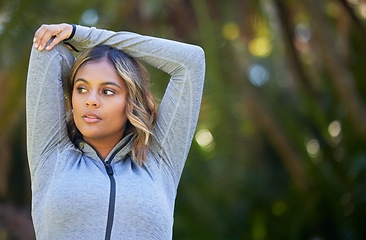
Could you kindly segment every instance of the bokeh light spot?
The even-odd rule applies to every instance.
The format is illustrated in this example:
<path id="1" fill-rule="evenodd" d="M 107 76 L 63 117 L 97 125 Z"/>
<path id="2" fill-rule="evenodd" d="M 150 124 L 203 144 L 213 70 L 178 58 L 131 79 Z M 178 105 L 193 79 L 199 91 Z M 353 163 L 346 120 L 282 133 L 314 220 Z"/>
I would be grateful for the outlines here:
<path id="1" fill-rule="evenodd" d="M 295 36 L 296 40 L 300 41 L 301 42 L 306 43 L 310 41 L 311 37 L 311 33 L 309 27 L 307 25 L 300 23 L 301 24 L 297 24 L 297 26 L 295 28 Z"/>
<path id="2" fill-rule="evenodd" d="M 283 215 L 287 208 L 287 207 L 286 203 L 282 201 L 279 201 L 275 203 L 272 206 L 272 211 L 274 215 L 278 216 Z"/>
<path id="3" fill-rule="evenodd" d="M 308 153 L 311 157 L 315 157 L 319 155 L 320 150 L 320 146 L 318 140 L 314 139 L 311 139 L 311 140 L 307 142 L 306 147 Z"/>
<path id="4" fill-rule="evenodd" d="M 334 121 L 329 124 L 328 129 L 329 134 L 333 137 L 338 137 L 340 134 L 342 130 L 340 122 L 337 120 Z"/>
<path id="5" fill-rule="evenodd" d="M 270 55 L 273 49 L 272 42 L 269 38 L 270 37 L 258 37 L 251 40 L 248 45 L 249 51 L 253 56 L 258 57 L 266 57 Z"/>
<path id="6" fill-rule="evenodd" d="M 250 66 L 248 70 L 248 77 L 250 81 L 253 85 L 258 87 L 261 86 L 267 82 L 269 78 L 269 72 L 266 67 L 263 66 L 259 64 L 254 64 Z"/>
<path id="7" fill-rule="evenodd" d="M 240 31 L 238 25 L 234 23 L 228 23 L 224 25 L 222 29 L 222 33 L 225 38 L 229 40 L 234 40 L 238 38 L 240 34 Z"/>
<path id="8" fill-rule="evenodd" d="M 215 146 L 214 138 L 213 137 L 210 131 L 206 129 L 201 129 L 203 130 L 198 131 L 195 136 L 195 139 L 201 148 L 206 151 L 212 151 Z"/>
<path id="9" fill-rule="evenodd" d="M 93 9 L 89 9 L 85 11 L 84 12 L 81 17 L 81 23 L 82 25 L 93 26 L 96 24 L 97 24 L 99 17 L 97 11 Z"/>

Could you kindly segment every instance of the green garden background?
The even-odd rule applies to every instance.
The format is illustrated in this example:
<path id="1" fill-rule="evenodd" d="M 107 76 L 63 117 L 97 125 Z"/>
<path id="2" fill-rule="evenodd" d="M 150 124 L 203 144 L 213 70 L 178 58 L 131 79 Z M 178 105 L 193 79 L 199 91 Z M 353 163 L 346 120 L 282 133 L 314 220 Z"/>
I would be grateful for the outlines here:
<path id="1" fill-rule="evenodd" d="M 43 23 L 72 23 L 120 31 L 124 30 L 196 44 L 205 50 L 207 67 L 203 100 L 197 130 L 179 187 L 177 196 L 173 240 L 203 239 L 291 240 L 302 239 L 311 240 L 366 239 L 366 0 L 62 0 L 0 0 L 0 239 L 34 239 L 30 213 L 31 190 L 26 156 L 25 127 L 25 91 L 28 62 L 34 32 Z M 162 98 L 169 76 L 149 67 L 153 91 L 158 99 Z"/>

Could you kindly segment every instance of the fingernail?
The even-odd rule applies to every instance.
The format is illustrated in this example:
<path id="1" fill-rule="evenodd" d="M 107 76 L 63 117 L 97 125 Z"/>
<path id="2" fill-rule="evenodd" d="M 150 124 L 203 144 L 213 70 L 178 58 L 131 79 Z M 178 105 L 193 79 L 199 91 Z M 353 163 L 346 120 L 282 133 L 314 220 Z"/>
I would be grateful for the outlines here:
<path id="1" fill-rule="evenodd" d="M 33 40 L 34 44 L 35 43 L 37 39 L 35 37 Z"/>

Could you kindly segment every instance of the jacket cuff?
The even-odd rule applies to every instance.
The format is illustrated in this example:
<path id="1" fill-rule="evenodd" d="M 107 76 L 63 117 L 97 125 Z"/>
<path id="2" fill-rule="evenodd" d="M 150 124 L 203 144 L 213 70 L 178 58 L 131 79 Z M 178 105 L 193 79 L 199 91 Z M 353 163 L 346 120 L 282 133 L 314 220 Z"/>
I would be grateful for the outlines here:
<path id="1" fill-rule="evenodd" d="M 69 38 L 68 38 L 63 41 L 67 41 L 73 38 L 75 34 L 76 30 L 76 26 L 73 24 L 71 24 L 73 28 L 71 35 L 70 34 Z"/>
<path id="2" fill-rule="evenodd" d="M 72 32 L 69 37 L 70 38 L 68 38 L 64 40 L 63 39 L 63 43 L 71 47 L 75 52 L 79 52 L 73 45 L 66 41 L 73 39 L 72 38 L 74 37 L 76 30 L 76 25 L 72 24 L 71 24 L 73 28 Z"/>

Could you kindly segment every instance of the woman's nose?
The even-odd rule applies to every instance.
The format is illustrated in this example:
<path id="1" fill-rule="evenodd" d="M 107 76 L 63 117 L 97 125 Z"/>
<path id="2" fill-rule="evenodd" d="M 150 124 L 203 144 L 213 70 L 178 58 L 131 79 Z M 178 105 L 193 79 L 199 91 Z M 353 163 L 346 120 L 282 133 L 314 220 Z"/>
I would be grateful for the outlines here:
<path id="1" fill-rule="evenodd" d="M 94 95 L 96 94 L 91 93 L 88 98 L 87 98 L 85 103 L 87 107 L 94 107 L 98 108 L 100 105 L 98 100 L 96 96 Z"/>

